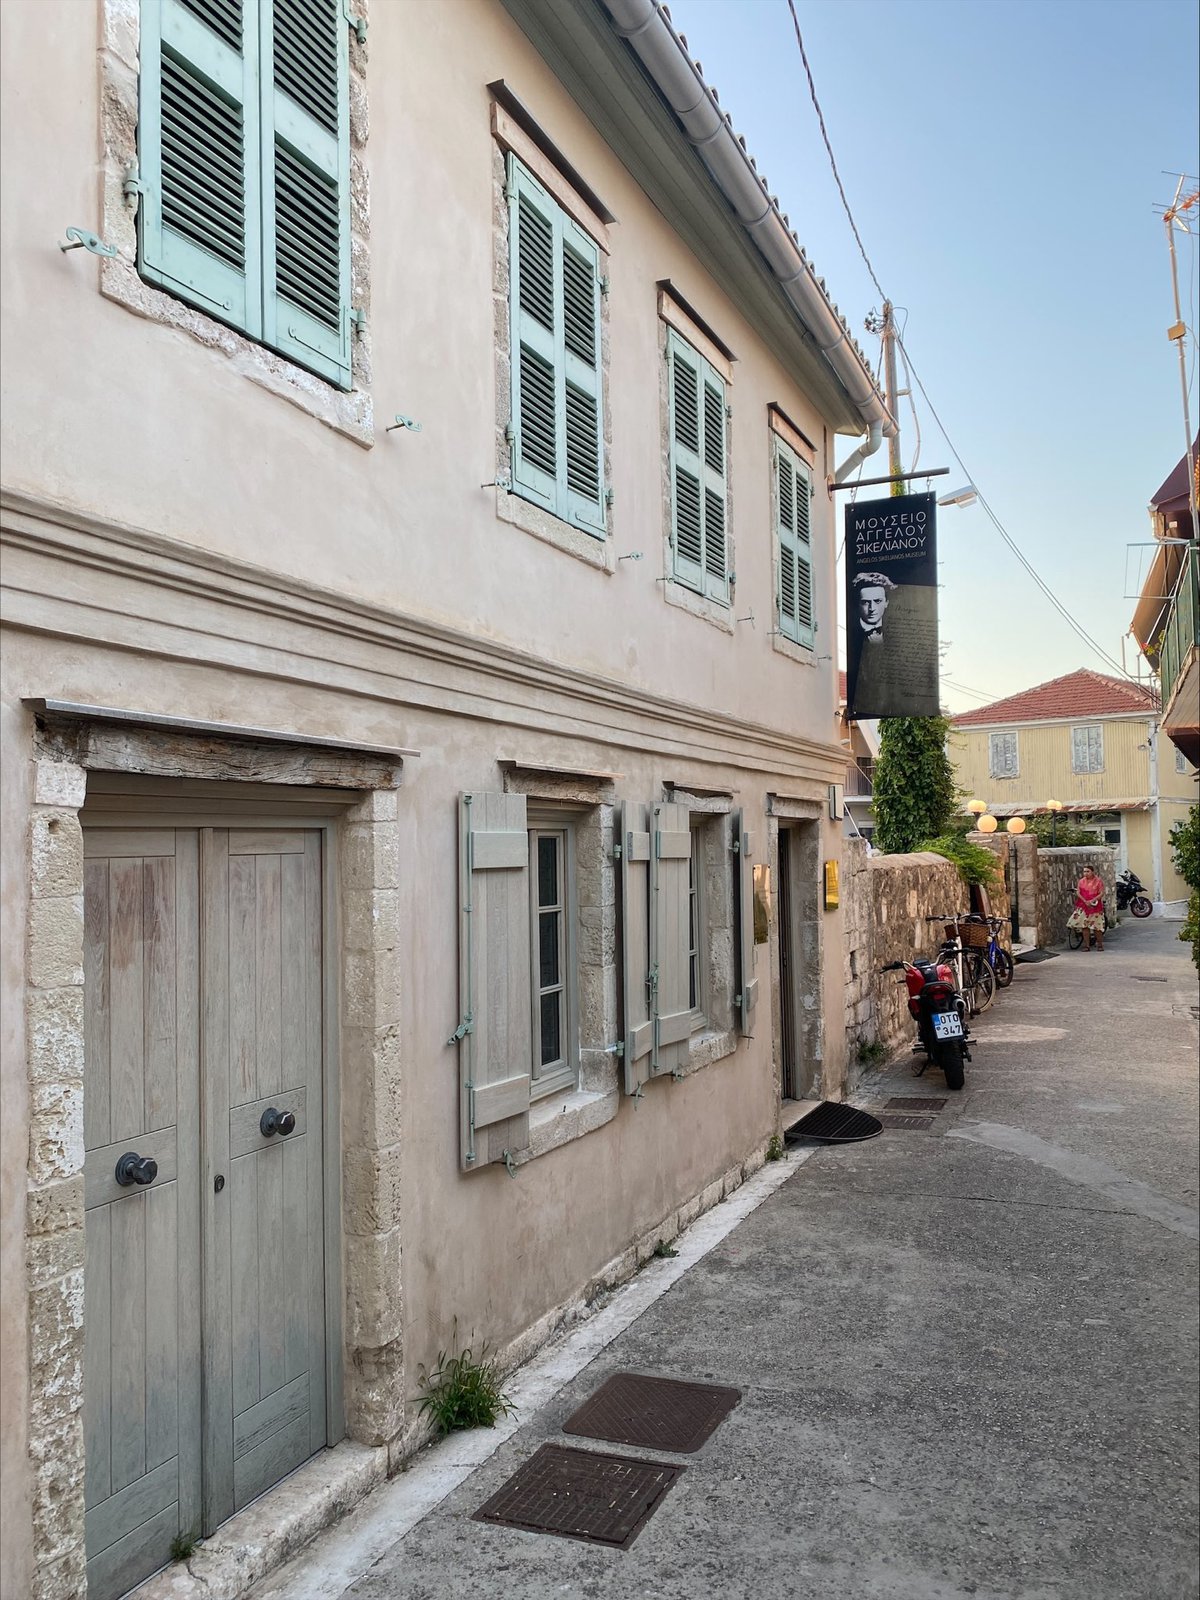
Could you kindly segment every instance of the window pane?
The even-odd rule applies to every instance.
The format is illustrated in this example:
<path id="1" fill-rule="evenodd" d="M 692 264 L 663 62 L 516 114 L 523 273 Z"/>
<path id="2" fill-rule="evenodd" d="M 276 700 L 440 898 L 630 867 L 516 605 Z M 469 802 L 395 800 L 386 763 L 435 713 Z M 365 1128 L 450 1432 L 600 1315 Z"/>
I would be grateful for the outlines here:
<path id="1" fill-rule="evenodd" d="M 556 905 L 559 900 L 558 877 L 559 836 L 542 834 L 538 839 L 538 905 Z"/>
<path id="2" fill-rule="evenodd" d="M 539 913 L 539 987 L 546 988 L 557 985 L 560 981 L 559 960 L 559 942 L 560 914 L 555 911 Z"/>
<path id="3" fill-rule="evenodd" d="M 561 995 L 558 991 L 541 995 L 541 1064 L 545 1066 L 560 1059 L 562 1054 L 561 1043 Z"/>

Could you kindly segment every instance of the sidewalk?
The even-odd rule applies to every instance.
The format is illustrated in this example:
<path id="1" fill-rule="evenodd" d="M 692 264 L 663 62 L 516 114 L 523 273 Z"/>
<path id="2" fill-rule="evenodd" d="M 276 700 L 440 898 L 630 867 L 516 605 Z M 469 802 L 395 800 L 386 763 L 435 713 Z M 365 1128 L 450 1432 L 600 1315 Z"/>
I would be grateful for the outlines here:
<path id="1" fill-rule="evenodd" d="M 981 1019 L 967 1082 L 926 1131 L 887 1130 L 881 1138 L 771 1165 L 685 1235 L 679 1259 L 653 1263 L 596 1317 L 513 1379 L 521 1414 L 503 1432 L 460 1435 L 435 1447 L 256 1591 L 256 1600 L 428 1600 L 459 1595 L 831 1600 L 1177 1600 L 1197 1594 L 1197 982 L 1176 924 L 1124 922 L 1103 954 L 1081 952 L 1018 967 L 1014 984 Z M 618 1369 L 736 1385 L 742 1401 L 696 1455 L 672 1457 L 686 1467 L 627 1552 L 473 1522 L 471 1515 L 545 1439 L 590 1447 L 558 1432 L 568 1415 Z M 938 1073 L 913 1080 L 907 1055 L 865 1083 L 859 1101 L 878 1109 L 890 1095 L 946 1095 Z"/>

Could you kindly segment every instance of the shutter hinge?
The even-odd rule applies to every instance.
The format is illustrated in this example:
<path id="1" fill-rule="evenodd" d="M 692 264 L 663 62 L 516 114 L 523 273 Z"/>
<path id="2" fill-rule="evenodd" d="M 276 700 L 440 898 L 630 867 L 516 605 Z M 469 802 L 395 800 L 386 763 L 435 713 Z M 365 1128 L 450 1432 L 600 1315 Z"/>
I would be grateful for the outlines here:
<path id="1" fill-rule="evenodd" d="M 516 440 L 516 433 L 513 425 L 511 422 L 505 426 L 504 434 L 505 442 L 511 446 L 515 444 Z"/>
<path id="2" fill-rule="evenodd" d="M 348 320 L 353 324 L 358 338 L 362 337 L 367 327 L 367 315 L 363 307 L 351 307 L 348 312 Z"/>
<path id="3" fill-rule="evenodd" d="M 604 1054 L 623 1058 L 625 1054 L 625 1044 L 623 1040 L 604 1048 Z"/>
<path id="4" fill-rule="evenodd" d="M 515 1178 L 518 1170 L 511 1151 L 505 1147 L 502 1153 L 502 1158 L 506 1171 L 511 1178 Z"/>
<path id="5" fill-rule="evenodd" d="M 604 502 L 607 507 L 610 507 L 614 504 L 615 496 L 613 489 L 609 488 L 604 491 Z"/>
<path id="6" fill-rule="evenodd" d="M 135 207 L 140 196 L 146 194 L 146 186 L 140 175 L 136 161 L 131 161 L 125 165 L 125 175 L 122 187 L 122 192 L 126 202 L 130 207 Z"/>
<path id="7" fill-rule="evenodd" d="M 613 855 L 615 860 L 620 860 L 623 855 L 623 848 L 621 842 L 615 842 L 613 849 Z"/>
<path id="8" fill-rule="evenodd" d="M 449 1045 L 460 1041 L 466 1036 L 473 1033 L 473 1017 L 469 1012 L 463 1019 L 446 1042 Z M 473 1102 L 472 1104 L 472 1122 L 473 1120 Z"/>
<path id="9" fill-rule="evenodd" d="M 610 292 L 610 278 L 606 275 L 602 275 L 598 277 L 599 290 L 602 296 L 607 297 Z"/>
<path id="10" fill-rule="evenodd" d="M 366 41 L 368 24 L 365 18 L 354 14 L 349 5 L 349 0 L 343 0 L 342 13 L 345 20 L 356 36 L 359 45 L 365 45 Z"/>
<path id="11" fill-rule="evenodd" d="M 726 404 L 725 409 L 725 415 L 727 419 L 732 419 L 733 409 L 731 404 Z"/>
<path id="12" fill-rule="evenodd" d="M 110 246 L 89 230 L 71 226 L 66 229 L 67 243 L 59 243 L 59 249 L 64 252 L 80 248 L 84 248 L 91 253 L 101 257 L 113 258 L 118 255 L 117 247 Z"/>

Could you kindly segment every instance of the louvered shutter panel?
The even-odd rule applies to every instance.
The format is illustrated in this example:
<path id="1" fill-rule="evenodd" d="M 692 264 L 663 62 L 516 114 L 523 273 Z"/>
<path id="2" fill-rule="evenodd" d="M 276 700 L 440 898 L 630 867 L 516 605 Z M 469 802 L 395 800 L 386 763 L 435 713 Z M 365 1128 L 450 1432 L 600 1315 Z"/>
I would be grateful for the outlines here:
<path id="1" fill-rule="evenodd" d="M 260 32 L 263 144 L 262 152 L 264 341 L 344 389 L 351 384 L 349 177 L 348 29 L 339 0 L 262 0 Z"/>
<path id="2" fill-rule="evenodd" d="M 702 382 L 700 358 L 671 331 L 668 338 L 671 461 L 672 539 L 675 579 L 703 593 L 704 587 L 704 521 L 703 502 L 704 480 L 701 451 L 702 407 Z"/>
<path id="3" fill-rule="evenodd" d="M 813 643 L 813 589 L 810 526 L 811 514 L 811 484 L 806 468 L 783 440 L 775 438 L 776 481 L 776 503 L 779 571 L 778 605 L 780 630 L 785 636 L 808 646 Z"/>
<path id="4" fill-rule="evenodd" d="M 259 40 L 252 13 L 244 17 L 242 0 L 146 0 L 142 7 L 139 80 L 139 169 L 144 188 L 138 208 L 139 270 L 144 278 L 254 337 L 262 335 L 259 68 Z"/>
<path id="5" fill-rule="evenodd" d="M 627 1093 L 634 1094 L 650 1075 L 650 1058 L 653 1042 L 653 1001 L 650 960 L 650 873 L 651 839 L 646 805 L 628 802 L 620 808 L 617 819 L 617 835 L 621 851 L 619 859 L 622 974 L 622 1006 L 624 1086 Z"/>
<path id="6" fill-rule="evenodd" d="M 651 1077 L 679 1070 L 687 1061 L 693 1014 L 690 999 L 690 874 L 691 852 L 690 817 L 687 807 L 666 804 L 653 807 L 651 852 L 651 972 L 653 976 L 653 1038 Z"/>
<path id="7" fill-rule="evenodd" d="M 565 430 L 560 401 L 562 367 L 558 358 L 562 271 L 555 268 L 562 249 L 557 206 L 510 153 L 508 160 L 508 191 L 510 210 L 510 250 L 513 442 L 512 465 L 514 483 L 524 494 L 551 511 L 556 511 L 562 453 L 559 441 Z"/>
<path id="8" fill-rule="evenodd" d="M 464 1170 L 474 1170 L 527 1146 L 529 1134 L 531 1035 L 531 990 L 527 816 L 524 795 L 476 793 L 463 796 L 460 803 L 460 1099 L 461 1159 Z"/>
<path id="9" fill-rule="evenodd" d="M 755 952 L 753 917 L 753 837 L 743 829 L 743 811 L 739 809 L 732 814 L 734 899 L 737 919 L 737 969 L 735 999 L 738 1029 L 744 1036 L 751 1033 L 753 1011 L 757 1002 L 758 981 L 754 974 Z"/>
<path id="10" fill-rule="evenodd" d="M 725 387 L 723 381 L 707 363 L 703 363 L 704 493 L 704 592 L 711 598 L 727 601 L 729 596 L 726 481 L 727 471 L 727 428 Z"/>
<path id="11" fill-rule="evenodd" d="M 569 219 L 560 215 L 562 236 L 560 249 L 563 315 L 563 417 L 565 429 L 564 459 L 565 485 L 560 483 L 560 500 L 567 520 L 601 537 L 606 533 L 602 452 L 599 252 L 594 242 Z"/>

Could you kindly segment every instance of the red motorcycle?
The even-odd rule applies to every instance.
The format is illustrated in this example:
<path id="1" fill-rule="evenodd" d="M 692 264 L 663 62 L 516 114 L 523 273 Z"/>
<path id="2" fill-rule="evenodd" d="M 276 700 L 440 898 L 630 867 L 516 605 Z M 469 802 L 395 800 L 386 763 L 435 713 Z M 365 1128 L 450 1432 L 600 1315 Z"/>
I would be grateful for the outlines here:
<path id="1" fill-rule="evenodd" d="M 956 987 L 953 970 L 948 964 L 921 959 L 913 963 L 897 961 L 885 965 L 880 971 L 903 970 L 908 994 L 908 1009 L 917 1026 L 918 1043 L 913 1052 L 925 1058 L 913 1067 L 914 1075 L 921 1076 L 931 1062 L 943 1071 L 948 1089 L 961 1090 L 964 1083 L 964 1061 L 972 1060 L 969 1049 L 971 1038 L 968 1026 L 966 1001 Z"/>

